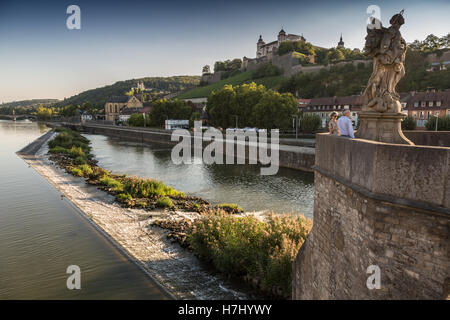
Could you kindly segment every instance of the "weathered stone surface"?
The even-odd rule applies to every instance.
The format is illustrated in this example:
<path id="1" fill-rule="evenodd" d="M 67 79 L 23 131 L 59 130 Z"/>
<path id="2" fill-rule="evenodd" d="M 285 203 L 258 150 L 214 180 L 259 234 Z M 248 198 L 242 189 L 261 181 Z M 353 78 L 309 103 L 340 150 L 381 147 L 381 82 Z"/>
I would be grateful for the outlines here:
<path id="1" fill-rule="evenodd" d="M 448 201 L 450 148 L 442 148 L 387 144 L 365 140 L 340 138 L 320 133 L 317 137 L 315 185 L 314 225 L 308 238 L 298 254 L 293 266 L 293 299 L 441 299 L 447 297 L 450 274 L 450 209 Z M 381 289 L 369 290 L 365 284 L 369 275 L 366 271 L 369 265 L 378 265 L 381 271 Z M 333 162 L 329 152 L 347 152 L 348 156 L 337 156 L 339 163 Z"/>

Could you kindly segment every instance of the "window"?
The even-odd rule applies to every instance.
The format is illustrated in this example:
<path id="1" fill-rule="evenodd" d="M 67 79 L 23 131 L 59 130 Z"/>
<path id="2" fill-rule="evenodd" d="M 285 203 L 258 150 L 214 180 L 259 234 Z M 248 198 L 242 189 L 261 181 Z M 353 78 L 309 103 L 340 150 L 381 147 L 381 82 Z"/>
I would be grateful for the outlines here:
<path id="1" fill-rule="evenodd" d="M 421 107 L 426 107 L 426 102 L 424 101 L 421 102 Z"/>
<path id="2" fill-rule="evenodd" d="M 439 107 L 441 106 L 441 101 L 436 101 L 436 106 Z"/>
<path id="3" fill-rule="evenodd" d="M 413 110 L 412 115 L 415 119 L 417 117 L 417 113 L 418 112 L 414 111 Z"/>
<path id="4" fill-rule="evenodd" d="M 428 103 L 429 107 L 433 107 L 433 101 L 429 101 L 429 105 Z"/>
<path id="5" fill-rule="evenodd" d="M 417 103 L 416 101 L 414 104 L 414 107 L 418 107 L 419 105 L 418 101 Z"/>

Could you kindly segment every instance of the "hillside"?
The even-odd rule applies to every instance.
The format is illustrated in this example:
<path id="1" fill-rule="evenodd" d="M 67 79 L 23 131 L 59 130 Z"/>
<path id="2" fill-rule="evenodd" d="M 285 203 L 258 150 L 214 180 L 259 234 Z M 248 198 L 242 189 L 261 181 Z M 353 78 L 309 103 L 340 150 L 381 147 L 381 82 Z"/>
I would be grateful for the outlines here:
<path id="1" fill-rule="evenodd" d="M 28 107 L 35 106 L 41 104 L 50 104 L 55 103 L 59 101 L 58 99 L 32 99 L 30 100 L 25 100 L 9 102 L 0 104 L 0 108 L 19 107 Z"/>
<path id="2" fill-rule="evenodd" d="M 274 88 L 278 86 L 283 78 L 283 76 L 278 76 L 268 77 L 256 79 L 252 79 L 253 71 L 246 71 L 248 72 L 241 73 L 235 76 L 231 77 L 225 79 L 212 84 L 200 87 L 195 88 L 187 91 L 177 96 L 177 98 L 182 99 L 195 98 L 204 97 L 208 97 L 213 90 L 217 90 L 222 88 L 225 84 L 239 85 L 245 83 L 255 82 L 255 83 L 264 85 L 267 88 Z"/>
<path id="3" fill-rule="evenodd" d="M 89 102 L 98 107 L 103 107 L 107 99 L 111 96 L 123 95 L 127 92 L 139 82 L 144 82 L 145 87 L 172 93 L 182 91 L 194 87 L 200 83 L 200 76 L 174 76 L 172 77 L 149 77 L 119 81 L 111 85 L 85 91 L 64 100 L 56 104 L 59 106 L 71 105 L 73 104 L 77 105 Z"/>

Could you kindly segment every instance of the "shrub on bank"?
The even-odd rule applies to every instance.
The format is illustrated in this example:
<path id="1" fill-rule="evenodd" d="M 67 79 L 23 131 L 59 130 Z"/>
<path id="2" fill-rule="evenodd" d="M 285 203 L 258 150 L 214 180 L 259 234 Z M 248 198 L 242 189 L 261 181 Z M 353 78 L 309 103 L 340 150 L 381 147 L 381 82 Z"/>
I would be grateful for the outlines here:
<path id="1" fill-rule="evenodd" d="M 165 208 L 172 208 L 174 205 L 170 198 L 166 196 L 165 196 L 158 199 L 157 199 L 156 203 L 158 207 Z"/>
<path id="2" fill-rule="evenodd" d="M 100 184 L 110 188 L 114 191 L 122 191 L 124 188 L 123 184 L 121 182 L 114 179 L 108 176 L 103 176 L 99 181 Z"/>
<path id="3" fill-rule="evenodd" d="M 133 198 L 130 194 L 126 193 L 121 193 L 117 195 L 116 194 L 116 199 L 123 202 L 130 201 L 134 200 L 133 199 Z"/>
<path id="4" fill-rule="evenodd" d="M 79 169 L 81 170 L 84 176 L 90 176 L 93 172 L 92 168 L 87 164 L 81 164 L 83 165 L 79 165 L 78 168 Z"/>
<path id="5" fill-rule="evenodd" d="M 83 171 L 76 167 L 73 167 L 70 172 L 71 172 L 72 175 L 80 177 L 83 176 Z"/>
<path id="6" fill-rule="evenodd" d="M 155 196 L 184 197 L 184 193 L 178 191 L 171 187 L 166 185 L 159 181 L 151 179 L 139 178 L 127 178 L 124 183 L 124 192 L 128 193 L 132 196 L 136 198 L 147 198 Z"/>
<path id="7" fill-rule="evenodd" d="M 218 207 L 218 208 L 223 210 L 228 213 L 240 213 L 244 212 L 243 208 L 233 203 L 223 203 L 216 206 Z"/>
<path id="8" fill-rule="evenodd" d="M 188 240 L 195 253 L 204 259 L 210 261 L 220 272 L 239 279 L 244 278 L 258 284 L 259 288 L 268 296 L 289 297 L 291 293 L 292 263 L 300 247 L 303 243 L 312 226 L 312 221 L 301 216 L 294 216 L 286 215 L 269 217 L 265 223 L 252 216 L 241 217 L 224 214 L 205 216 L 196 222 L 190 232 Z"/>

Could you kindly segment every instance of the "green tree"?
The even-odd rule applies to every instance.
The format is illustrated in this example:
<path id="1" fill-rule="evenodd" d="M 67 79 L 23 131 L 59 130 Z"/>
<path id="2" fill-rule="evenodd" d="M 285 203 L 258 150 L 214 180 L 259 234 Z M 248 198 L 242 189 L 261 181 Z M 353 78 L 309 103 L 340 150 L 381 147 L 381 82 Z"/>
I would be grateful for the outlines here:
<path id="1" fill-rule="evenodd" d="M 345 59 L 345 56 L 342 50 L 335 48 L 331 48 L 327 53 L 326 57 L 326 61 L 334 63 Z"/>
<path id="2" fill-rule="evenodd" d="M 144 125 L 144 117 L 142 113 L 135 113 L 137 114 L 132 114 L 128 120 L 128 124 L 131 126 L 138 127 L 143 127 Z M 146 127 L 150 125 L 150 120 L 148 115 L 146 115 L 145 120 Z"/>
<path id="3" fill-rule="evenodd" d="M 301 117 L 300 122 L 300 130 L 304 132 L 311 133 L 316 131 L 321 127 L 322 123 L 321 119 L 319 115 L 314 113 L 306 113 Z"/>
<path id="4" fill-rule="evenodd" d="M 403 130 L 415 130 L 415 129 L 417 125 L 415 118 L 411 116 L 408 116 L 404 118 L 401 124 L 402 131 Z"/>
<path id="5" fill-rule="evenodd" d="M 264 93 L 264 94 L 258 103 L 254 108 L 253 114 L 254 124 L 260 128 L 271 129 L 275 128 L 282 129 L 286 129 L 290 128 L 292 121 L 292 117 L 298 113 L 298 107 L 297 102 L 293 95 L 289 93 L 285 93 L 281 94 L 272 90 L 270 90 Z"/>
<path id="6" fill-rule="evenodd" d="M 225 85 L 221 90 L 215 91 L 208 97 L 207 108 L 211 118 L 212 125 L 218 127 L 227 128 L 234 125 L 234 118 L 236 110 L 236 93 L 232 85 Z"/>
<path id="7" fill-rule="evenodd" d="M 151 112 L 149 116 L 150 118 L 150 125 L 157 127 L 162 127 L 167 119 L 186 120 L 190 119 L 193 110 L 192 105 L 184 101 L 178 99 L 172 100 L 161 99 L 153 103 Z"/>

